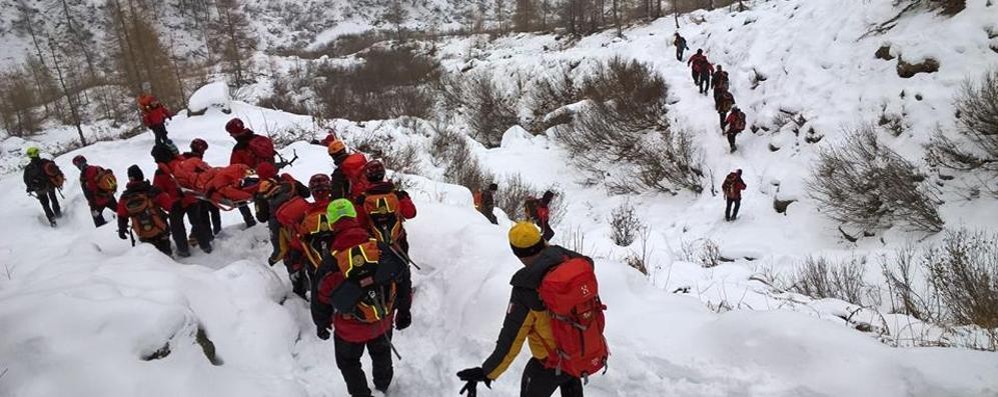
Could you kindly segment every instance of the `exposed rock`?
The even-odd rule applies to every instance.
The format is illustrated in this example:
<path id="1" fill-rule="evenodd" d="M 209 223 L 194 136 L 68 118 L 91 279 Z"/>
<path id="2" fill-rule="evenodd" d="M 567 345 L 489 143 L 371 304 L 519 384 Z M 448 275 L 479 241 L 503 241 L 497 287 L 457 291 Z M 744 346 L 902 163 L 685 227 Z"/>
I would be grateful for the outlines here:
<path id="1" fill-rule="evenodd" d="M 939 62 L 933 58 L 927 58 L 918 63 L 909 63 L 900 58 L 898 60 L 897 71 L 898 75 L 903 78 L 910 78 L 920 73 L 933 73 L 937 72 L 940 66 Z"/>
<path id="2" fill-rule="evenodd" d="M 211 364 L 217 366 L 224 364 L 224 361 L 218 356 L 217 356 L 214 344 L 208 337 L 203 328 L 199 325 L 196 335 L 196 341 L 201 347 L 204 354 Z"/>
<path id="3" fill-rule="evenodd" d="M 793 199 L 787 200 L 780 200 L 774 198 L 774 208 L 776 212 L 782 214 L 786 214 L 787 209 L 789 205 L 797 201 Z"/>
<path id="4" fill-rule="evenodd" d="M 875 57 L 878 59 L 887 60 L 893 60 L 895 57 L 890 53 L 891 47 L 888 45 L 884 45 L 878 49 L 875 53 Z"/>

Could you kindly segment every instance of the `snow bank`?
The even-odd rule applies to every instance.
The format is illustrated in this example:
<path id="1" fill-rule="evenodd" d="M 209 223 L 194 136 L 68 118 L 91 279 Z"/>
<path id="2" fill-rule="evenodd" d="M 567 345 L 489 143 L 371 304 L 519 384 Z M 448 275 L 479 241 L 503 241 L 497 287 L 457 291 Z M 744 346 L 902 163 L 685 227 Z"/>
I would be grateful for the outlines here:
<path id="1" fill-rule="evenodd" d="M 223 81 L 208 84 L 200 88 L 192 94 L 188 102 L 188 110 L 191 115 L 203 115 L 208 109 L 213 108 L 227 114 L 231 112 L 231 100 L 227 84 Z"/>

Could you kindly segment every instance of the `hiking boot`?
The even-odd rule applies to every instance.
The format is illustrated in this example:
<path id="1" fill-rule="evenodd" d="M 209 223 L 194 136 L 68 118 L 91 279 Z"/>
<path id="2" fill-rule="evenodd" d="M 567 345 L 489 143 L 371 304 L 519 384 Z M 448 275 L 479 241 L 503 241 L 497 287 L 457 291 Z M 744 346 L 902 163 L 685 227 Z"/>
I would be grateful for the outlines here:
<path id="1" fill-rule="evenodd" d="M 212 246 L 210 245 L 205 245 L 207 246 L 202 246 L 200 247 L 203 252 L 207 254 L 210 254 L 213 250 Z"/>
<path id="2" fill-rule="evenodd" d="M 56 228 L 57 224 L 54 218 L 53 219 L 49 219 L 50 226 L 54 228 L 55 226 Z"/>
<path id="3" fill-rule="evenodd" d="M 188 238 L 188 242 L 189 246 L 194 247 L 198 246 L 199 242 L 198 241 L 194 236 L 192 233 Z"/>
<path id="4" fill-rule="evenodd" d="M 191 254 L 189 250 L 179 250 L 178 248 L 177 253 L 177 254 L 179 257 L 186 258 L 191 256 Z"/>
<path id="5" fill-rule="evenodd" d="M 251 228 L 257 224 L 257 222 L 256 220 L 251 218 L 248 218 L 244 220 L 245 224 L 244 229 L 248 229 Z"/>
<path id="6" fill-rule="evenodd" d="M 268 265 L 272 266 L 281 261 L 282 259 L 280 252 L 274 252 L 269 256 L 268 261 Z"/>

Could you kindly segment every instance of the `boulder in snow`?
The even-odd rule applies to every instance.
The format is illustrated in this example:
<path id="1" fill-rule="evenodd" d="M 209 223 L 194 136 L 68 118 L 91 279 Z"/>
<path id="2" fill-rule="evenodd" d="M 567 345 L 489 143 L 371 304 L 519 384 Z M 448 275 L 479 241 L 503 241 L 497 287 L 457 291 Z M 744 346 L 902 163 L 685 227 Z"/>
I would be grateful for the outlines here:
<path id="1" fill-rule="evenodd" d="M 188 116 L 203 115 L 210 108 L 218 109 L 226 114 L 231 113 L 231 100 L 228 87 L 225 82 L 214 82 L 206 85 L 198 89 L 190 98 L 188 105 Z"/>

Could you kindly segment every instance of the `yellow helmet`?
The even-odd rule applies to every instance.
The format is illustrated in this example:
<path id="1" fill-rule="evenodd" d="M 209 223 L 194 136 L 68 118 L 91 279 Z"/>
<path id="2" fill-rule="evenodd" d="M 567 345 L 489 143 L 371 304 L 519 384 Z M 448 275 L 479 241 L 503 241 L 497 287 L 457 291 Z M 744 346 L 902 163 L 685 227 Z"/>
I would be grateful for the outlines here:
<path id="1" fill-rule="evenodd" d="M 31 158 L 37 158 L 40 156 L 40 152 L 39 148 L 32 146 L 33 147 L 28 147 L 25 152 L 28 157 Z"/>
<path id="2" fill-rule="evenodd" d="M 522 258 L 532 256 L 540 252 L 546 245 L 542 237 L 540 229 L 533 223 L 526 221 L 518 221 L 509 231 L 508 236 L 512 250 L 516 256 Z"/>

